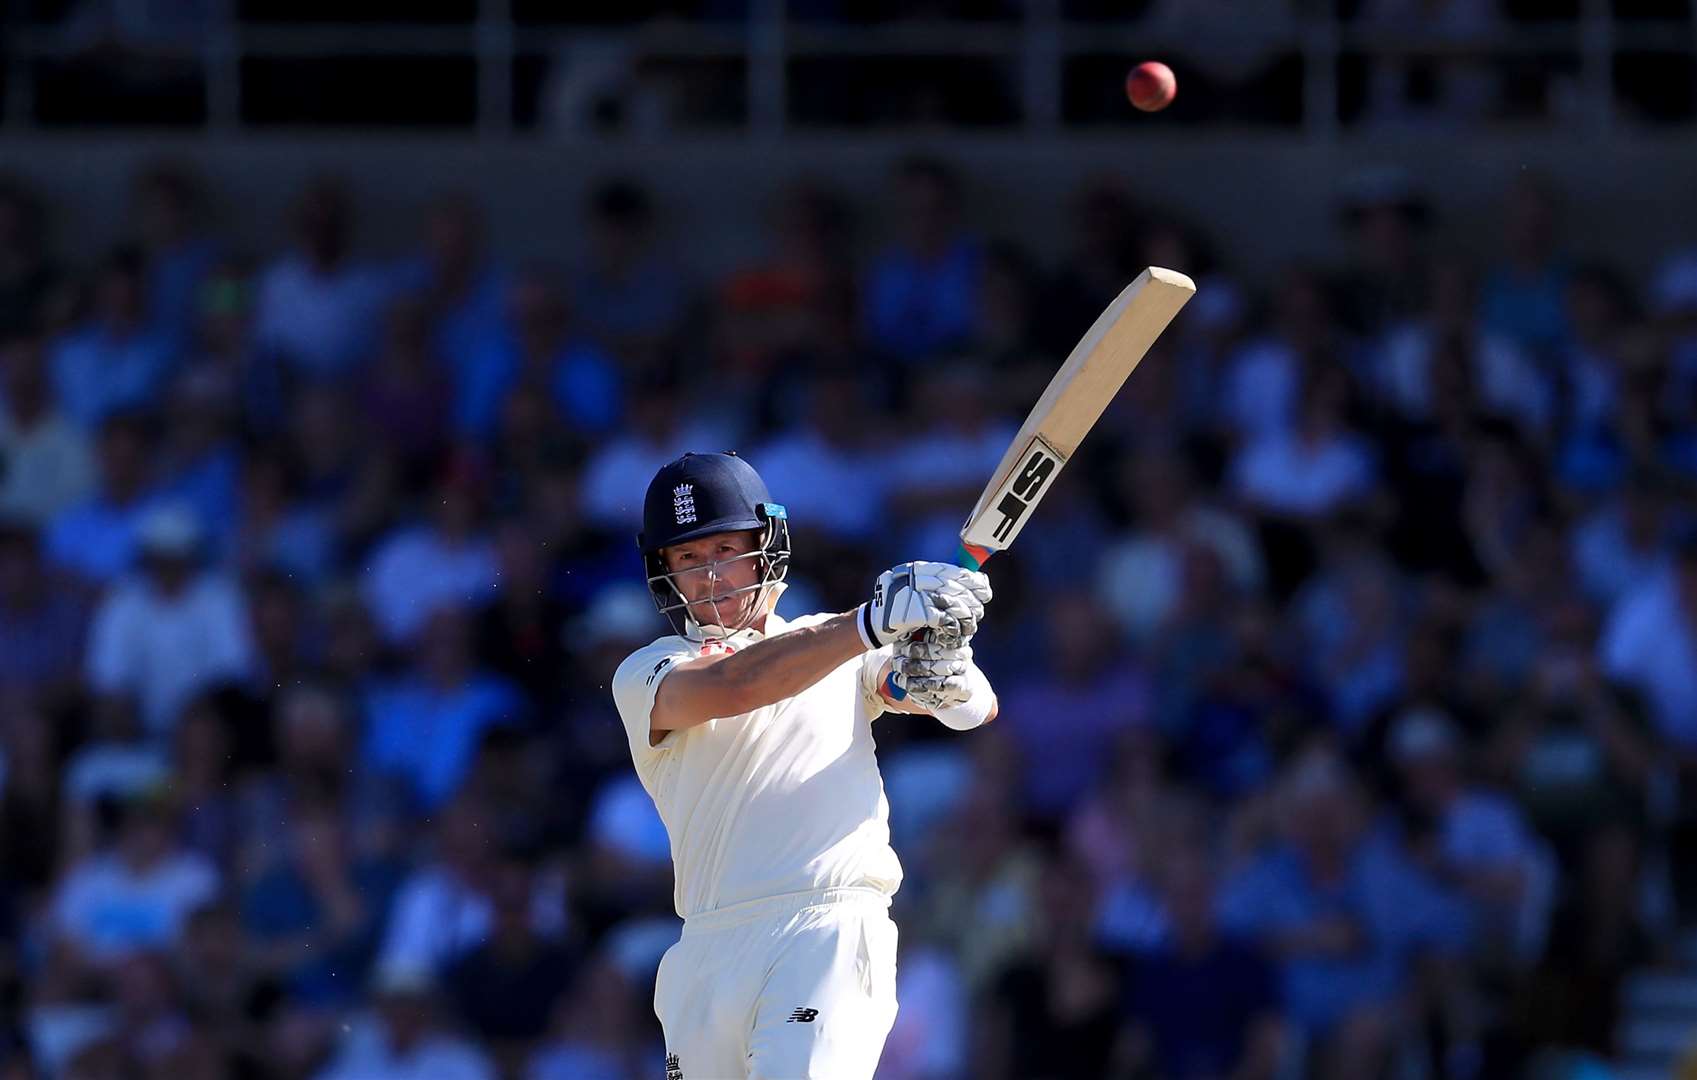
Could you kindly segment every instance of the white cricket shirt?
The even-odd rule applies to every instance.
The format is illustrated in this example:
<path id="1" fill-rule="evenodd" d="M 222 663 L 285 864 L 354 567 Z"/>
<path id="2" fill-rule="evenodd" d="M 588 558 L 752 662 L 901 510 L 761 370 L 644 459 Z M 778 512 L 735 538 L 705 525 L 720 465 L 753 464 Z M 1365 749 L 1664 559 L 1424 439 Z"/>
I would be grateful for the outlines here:
<path id="1" fill-rule="evenodd" d="M 870 722 L 882 712 L 877 677 L 890 649 L 873 650 L 845 663 L 798 695 L 764 708 L 669 733 L 658 746 L 649 746 L 650 716 L 659 685 L 675 665 L 711 652 L 744 648 L 765 637 L 824 622 L 833 616 L 821 613 L 787 621 L 769 614 L 764 635 L 750 628 L 722 641 L 666 636 L 630 655 L 615 672 L 613 689 L 637 773 L 667 828 L 675 874 L 674 906 L 681 917 L 771 896 L 845 886 L 869 887 L 893 895 L 903 874 L 890 840 L 887 803 L 875 755 Z"/>

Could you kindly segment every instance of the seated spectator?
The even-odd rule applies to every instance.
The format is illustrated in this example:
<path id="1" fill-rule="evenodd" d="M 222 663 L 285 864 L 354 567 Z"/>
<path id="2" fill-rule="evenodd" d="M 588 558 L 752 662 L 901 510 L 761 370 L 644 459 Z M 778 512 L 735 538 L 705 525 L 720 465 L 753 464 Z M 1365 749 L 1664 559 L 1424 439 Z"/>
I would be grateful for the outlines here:
<path id="1" fill-rule="evenodd" d="M 50 384 L 41 340 L 31 333 L 0 340 L 0 458 L 5 464 L 0 479 L 0 510 L 39 525 L 47 522 L 58 512 L 81 501 L 91 492 L 95 481 L 94 457 L 88 434 L 56 405 Z"/>
<path id="2" fill-rule="evenodd" d="M 496 923 L 495 894 L 502 884 L 502 870 L 512 861 L 514 841 L 489 835 L 487 814 L 481 806 L 466 800 L 449 805 L 436 819 L 434 858 L 407 878 L 396 895 L 378 954 L 378 971 L 415 970 L 436 973 L 444 971 L 454 958 L 487 942 Z M 545 939 L 559 939 L 567 926 L 563 882 L 556 873 L 531 875 L 528 914 L 533 931 Z"/>
<path id="3" fill-rule="evenodd" d="M 237 387 L 222 374 L 203 368 L 186 372 L 173 382 L 163 424 L 165 435 L 159 454 L 161 497 L 192 509 L 207 533 L 208 553 L 220 559 L 230 542 L 231 523 L 235 515 L 242 464 L 236 393 Z"/>
<path id="4" fill-rule="evenodd" d="M 399 826 L 409 801 L 399 786 L 358 766 L 357 723 L 348 697 L 323 682 L 302 682 L 280 691 L 273 700 L 268 738 L 262 741 L 274 756 L 271 768 L 242 784 L 239 832 L 255 850 L 243 852 L 242 861 L 253 866 L 266 866 L 270 854 L 269 830 L 306 812 L 333 806 L 339 809 L 353 857 L 380 861 L 404 858 L 404 846 L 411 835 Z"/>
<path id="5" fill-rule="evenodd" d="M 285 830 L 267 845 L 240 895 L 241 924 L 265 970 L 275 975 L 296 999 L 322 1006 L 347 1005 L 365 984 L 401 873 L 396 861 L 356 850 L 348 829 L 331 804 L 293 807 Z"/>
<path id="6" fill-rule="evenodd" d="M 369 359 L 390 288 L 378 270 L 355 259 L 351 251 L 353 216 L 346 187 L 332 179 L 319 178 L 303 192 L 295 211 L 296 248 L 272 263 L 260 276 L 254 330 L 257 347 L 266 363 L 280 366 L 292 378 L 337 378 L 345 376 Z"/>
<path id="7" fill-rule="evenodd" d="M 676 261 L 657 250 L 654 238 L 654 212 L 650 193 L 634 182 L 621 179 L 605 183 L 591 192 L 587 208 L 590 259 L 573 279 L 570 306 L 588 336 L 602 347 L 620 354 L 640 370 L 681 328 L 692 297 Z"/>
<path id="8" fill-rule="evenodd" d="M 1630 824 L 1618 822 L 1598 827 L 1587 840 L 1579 859 L 1575 881 L 1554 913 L 1550 925 L 1548 954 L 1519 988 L 1512 1014 L 1517 1032 L 1525 1045 L 1581 1047 L 1616 1060 L 1622 1023 L 1623 984 L 1629 972 L 1658 958 L 1658 940 L 1640 913 L 1644 853 L 1640 837 Z"/>
<path id="9" fill-rule="evenodd" d="M 1304 394 L 1300 419 L 1293 431 L 1266 433 L 1245 445 L 1231 466 L 1232 484 L 1237 494 L 1252 508 L 1266 514 L 1303 518 L 1321 517 L 1369 494 L 1375 478 L 1375 461 L 1370 445 L 1348 426 L 1349 384 L 1342 372 L 1324 371 L 1315 374 Z"/>
<path id="10" fill-rule="evenodd" d="M 972 997 L 989 989 L 1000 970 L 1027 952 L 1034 937 L 1042 863 L 1024 834 L 1014 805 L 1015 797 L 1001 782 L 980 779 L 952 814 L 933 832 L 920 865 L 926 869 L 926 880 L 910 902 L 918 905 L 908 921 L 914 932 L 948 949 L 957 959 L 967 994 Z"/>
<path id="11" fill-rule="evenodd" d="M 142 950 L 172 947 L 178 942 L 186 919 L 197 907 L 214 899 L 219 883 L 218 873 L 208 861 L 173 844 L 178 812 L 158 793 L 128 800 L 121 813 L 115 843 L 108 849 L 94 852 L 69 868 L 51 902 L 51 934 L 55 940 L 69 946 L 78 958 L 96 966 L 111 966 Z"/>
<path id="12" fill-rule="evenodd" d="M 1316 369 L 1335 364 L 1342 350 L 1326 286 L 1317 274 L 1306 271 L 1290 275 L 1279 291 L 1268 331 L 1242 344 L 1227 359 L 1216 394 L 1215 406 L 1221 426 L 1249 444 L 1271 441 L 1302 425 L 1306 382 L 1309 393 L 1317 380 Z"/>
<path id="13" fill-rule="evenodd" d="M 501 589 L 478 619 L 478 654 L 496 672 L 518 685 L 541 711 L 559 703 L 576 646 L 583 647 L 562 632 L 570 610 L 555 594 L 548 581 L 548 551 L 525 523 L 516 519 L 503 522 L 497 529 L 494 544 Z"/>
<path id="14" fill-rule="evenodd" d="M 581 442 L 616 429 L 625 412 L 625 390 L 618 365 L 602 346 L 582 336 L 571 315 L 559 276 L 544 266 L 532 266 L 519 275 L 504 292 L 505 316 L 488 328 L 451 367 L 455 390 L 454 421 L 461 433 L 483 441 L 492 437 L 507 399 L 520 387 L 541 390 L 557 415 L 567 422 L 574 439 Z"/>
<path id="15" fill-rule="evenodd" d="M 1191 466 L 1177 453 L 1156 451 L 1138 455 L 1121 470 L 1119 489 L 1124 492 L 1134 517 L 1133 527 L 1102 553 L 1098 569 L 1099 593 L 1133 644 L 1148 644 L 1169 627 L 1183 601 L 1188 547 L 1199 543 L 1215 554 L 1235 590 L 1258 589 L 1263 573 L 1255 537 L 1235 514 L 1214 506 L 1201 494 Z"/>
<path id="16" fill-rule="evenodd" d="M 235 1063 L 237 1070 L 259 1071 L 280 1062 L 268 1059 L 262 1020 L 276 998 L 279 989 L 256 964 L 238 914 L 232 905 L 220 902 L 199 907 L 187 918 L 181 942 L 171 955 L 185 1016 L 198 1027 L 209 1032 L 228 1060 Z"/>
<path id="17" fill-rule="evenodd" d="M 644 787 L 632 772 L 613 776 L 602 785 L 590 807 L 585 838 L 588 851 L 578 884 L 580 901 L 592 909 L 591 918 L 604 914 L 610 922 L 626 914 L 665 911 L 671 906 L 673 881 L 672 850 L 669 835 Z"/>
<path id="18" fill-rule="evenodd" d="M 737 381 L 786 378 L 786 361 L 798 355 L 812 355 L 832 348 L 832 338 L 852 329 L 853 273 L 851 258 L 852 223 L 846 202 L 828 189 L 805 179 L 783 191 L 765 216 L 767 239 L 760 260 L 729 273 L 719 288 L 718 336 L 728 370 Z"/>
<path id="19" fill-rule="evenodd" d="M 413 642 L 432 615 L 445 610 L 462 612 L 482 606 L 493 598 L 498 583 L 494 545 L 482 525 L 485 483 L 470 460 L 462 459 L 448 466 L 427 524 L 405 525 L 391 533 L 374 552 L 364 583 L 365 597 L 378 624 L 392 644 L 403 645 Z"/>
<path id="20" fill-rule="evenodd" d="M 576 976 L 577 960 L 567 946 L 538 934 L 532 920 L 533 868 L 525 857 L 504 858 L 490 885 L 493 919 L 488 940 L 453 959 L 444 979 L 460 1016 L 496 1059 L 511 1069 L 523 1064 L 524 1050 L 547 1033 L 558 1002 L 566 995 Z"/>
<path id="21" fill-rule="evenodd" d="M 236 706 L 237 697 L 225 691 L 199 695 L 185 704 L 173 734 L 171 791 L 184 807 L 180 836 L 187 848 L 204 855 L 218 866 L 229 865 L 236 851 L 240 823 L 236 797 L 237 725 L 247 717 Z"/>
<path id="22" fill-rule="evenodd" d="M 704 452 L 702 448 L 735 446 L 738 418 L 712 414 L 692 414 L 686 410 L 683 385 L 676 379 L 660 377 L 646 381 L 643 393 L 632 399 L 629 420 L 624 430 L 595 449 L 584 466 L 581 481 L 581 512 L 590 525 L 626 534 L 640 527 L 642 492 L 661 466 L 686 452 Z M 759 464 L 763 476 L 767 470 L 763 462 Z"/>
<path id="23" fill-rule="evenodd" d="M 1433 267 L 1430 308 L 1420 317 L 1394 325 L 1375 353 L 1377 368 L 1373 375 L 1377 388 L 1403 417 L 1416 421 L 1429 421 L 1440 407 L 1437 397 L 1448 389 L 1434 371 L 1439 364 L 1455 363 L 1469 400 L 1477 407 L 1510 419 L 1528 434 L 1543 435 L 1555 417 L 1556 387 L 1514 340 L 1481 328 L 1476 321 L 1476 300 L 1471 271 L 1463 264 L 1451 260 Z"/>
<path id="24" fill-rule="evenodd" d="M 1161 896 L 1172 927 L 1167 942 L 1131 960 L 1126 983 L 1126 1005 L 1131 1037 L 1127 1056 L 1164 1080 L 1210 1080 L 1217 1077 L 1269 1080 L 1278 1074 L 1285 1037 L 1276 969 L 1258 946 L 1225 933 L 1215 912 L 1215 877 L 1201 848 L 1177 848 L 1162 871 Z"/>
<path id="25" fill-rule="evenodd" d="M 1104 769 L 1113 739 L 1150 721 L 1150 689 L 1143 672 L 1116 652 L 1110 620 L 1097 601 L 1086 593 L 1053 596 L 1043 613 L 1047 660 L 1038 671 L 1010 681 L 1001 693 L 999 718 L 1012 735 L 1022 754 L 1027 811 L 1043 819 L 1058 821 L 1095 786 Z M 1070 718 L 1065 725 L 1054 722 L 1060 717 Z"/>
<path id="26" fill-rule="evenodd" d="M 467 363 L 481 341 L 500 330 L 503 303 L 508 286 L 508 274 L 487 249 L 487 219 L 474 193 L 456 190 L 437 198 L 430 207 L 423 235 L 423 250 L 399 268 L 400 288 L 423 299 L 430 328 L 430 351 L 453 369 Z"/>
<path id="27" fill-rule="evenodd" d="M 1347 540 L 1336 544 L 1332 564 L 1313 576 L 1292 601 L 1292 610 L 1304 635 L 1303 646 L 1310 678 L 1328 696 L 1330 719 L 1340 732 L 1353 741 L 1380 710 L 1395 702 L 1403 683 L 1402 660 L 1404 645 L 1401 635 L 1405 602 L 1395 570 L 1373 545 Z"/>
<path id="28" fill-rule="evenodd" d="M 249 457 L 244 463 L 233 520 L 229 523 L 229 543 L 226 550 L 231 570 L 241 576 L 264 571 L 281 572 L 307 588 L 323 583 L 340 556 L 332 514 L 324 507 L 302 499 L 289 474 L 287 464 L 278 454 L 262 453 Z"/>
<path id="29" fill-rule="evenodd" d="M 879 450 L 862 419 L 869 409 L 865 385 L 855 376 L 839 374 L 817 376 L 808 391 L 803 416 L 747 455 L 776 497 L 787 507 L 791 530 L 837 540 L 865 539 L 890 524 L 884 512 L 886 477 Z"/>
<path id="30" fill-rule="evenodd" d="M 64 792 L 69 819 L 68 842 L 73 851 L 84 851 L 95 842 L 99 818 L 108 803 L 137 799 L 168 785 L 171 761 L 159 739 L 150 739 L 139 721 L 133 698 L 109 697 L 94 704 L 87 736 L 65 763 Z"/>
<path id="31" fill-rule="evenodd" d="M 1490 760 L 1493 773 L 1504 777 L 1539 834 L 1549 840 L 1564 867 L 1577 868 L 1586 836 L 1610 823 L 1640 824 L 1647 810 L 1645 796 L 1658 765 L 1656 743 L 1637 697 L 1605 682 L 1596 652 L 1594 620 L 1585 608 L 1571 604 L 1551 616 L 1558 623 L 1523 693 L 1491 733 Z"/>
<path id="32" fill-rule="evenodd" d="M 132 1067 L 149 1077 L 161 1076 L 160 1068 L 179 1054 L 190 1040 L 192 1028 L 182 1009 L 182 996 L 166 956 L 155 951 L 138 951 L 113 964 L 111 973 L 115 1011 L 115 1035 Z"/>
<path id="33" fill-rule="evenodd" d="M 1519 962 L 1535 959 L 1543 949 L 1554 888 L 1554 868 L 1547 853 L 1512 801 L 1468 780 L 1462 769 L 1463 743 L 1449 718 L 1433 709 L 1418 708 L 1402 714 L 1391 726 L 1387 750 L 1398 771 L 1414 846 L 1426 852 L 1427 865 L 1464 894 L 1474 905 L 1481 933 Z"/>
<path id="34" fill-rule="evenodd" d="M 1468 926 L 1459 902 L 1402 855 L 1393 841 L 1370 830 L 1365 808 L 1344 765 L 1327 751 L 1312 749 L 1295 759 L 1282 779 L 1278 793 L 1281 837 L 1223 886 L 1220 902 L 1222 928 L 1257 942 L 1278 960 L 1282 996 L 1292 1022 L 1316 1043 L 1323 1076 L 1341 1079 L 1374 1075 L 1393 1045 L 1399 1003 L 1411 990 L 1412 964 L 1426 950 L 1452 950 L 1466 945 Z"/>
<path id="35" fill-rule="evenodd" d="M 291 577 L 277 570 L 254 575 L 248 587 L 251 632 L 254 649 L 254 661 L 248 685 L 256 694 L 263 697 L 318 677 L 318 655 L 307 592 Z"/>
<path id="36" fill-rule="evenodd" d="M 1639 584 L 1655 577 L 1665 564 L 1675 524 L 1669 511 L 1666 486 L 1655 477 L 1640 473 L 1629 480 L 1625 490 L 1579 521 L 1571 532 L 1570 557 L 1582 588 L 1590 599 L 1606 608 L 1614 606 Z"/>
<path id="37" fill-rule="evenodd" d="M 450 1032 L 439 1017 L 439 982 L 429 969 L 386 966 L 378 970 L 370 988 L 376 1004 L 375 1021 L 351 1031 L 326 1069 L 316 1075 L 315 1080 L 370 1080 L 379 1076 L 387 1080 L 495 1080 L 495 1068 L 472 1043 Z"/>
<path id="38" fill-rule="evenodd" d="M 155 405 L 180 358 L 172 342 L 147 323 L 145 267 L 138 252 L 124 248 L 110 256 L 101 268 L 96 284 L 93 316 L 73 328 L 52 346 L 50 364 L 52 382 L 59 409 L 86 430 L 93 430 L 112 413 Z"/>
<path id="39" fill-rule="evenodd" d="M 485 729 L 520 720 L 526 706 L 511 684 L 476 667 L 467 617 L 452 610 L 440 610 L 425 624 L 415 648 L 413 666 L 398 677 L 373 686 L 365 695 L 367 723 L 362 759 L 370 770 L 405 781 L 421 811 L 431 812 L 454 796 L 464 779 Z"/>
<path id="40" fill-rule="evenodd" d="M 1069 822 L 1063 840 L 1070 856 L 1092 872 L 1099 898 L 1095 913 L 1094 933 L 1098 943 L 1117 953 L 1147 950 L 1169 939 L 1169 918 L 1158 889 L 1162 867 L 1172 851 L 1187 845 L 1205 845 L 1209 839 L 1201 807 L 1166 775 L 1166 749 L 1154 731 L 1134 730 L 1121 739 L 1115 751 L 1113 770 L 1105 775 L 1094 797 L 1080 806 Z"/>
<path id="41" fill-rule="evenodd" d="M 1503 335 L 1535 355 L 1546 355 L 1566 344 L 1571 332 L 1565 316 L 1565 294 L 1572 272 L 1560 249 L 1558 209 L 1554 192 L 1543 179 L 1523 174 L 1506 194 L 1499 218 L 1503 229 L 1502 248 L 1506 257 L 1487 274 L 1480 305 L 1480 316 L 1486 330 Z"/>
<path id="42" fill-rule="evenodd" d="M 923 371 L 909 405 L 930 401 L 948 401 L 950 406 L 933 417 L 911 414 L 906 435 L 887 448 L 880 466 L 889 514 L 900 524 L 906 549 L 948 559 L 958 543 L 959 507 L 973 505 L 986 477 L 994 472 L 1016 431 L 1014 425 L 993 415 L 981 375 L 964 367 L 939 367 Z"/>
<path id="43" fill-rule="evenodd" d="M 1657 732 L 1676 750 L 1686 755 L 1697 749 L 1697 531 L 1680 539 L 1668 568 L 1632 589 L 1612 610 L 1599 647 L 1605 673 L 1643 694 Z"/>
<path id="44" fill-rule="evenodd" d="M 64 507 L 52 518 L 45 531 L 46 551 L 50 562 L 96 584 L 104 584 L 129 569 L 135 555 L 137 525 L 156 499 L 153 483 L 154 426 L 138 414 L 116 414 L 102 423 L 96 447 L 97 478 L 96 491 L 86 500 Z"/>
<path id="45" fill-rule="evenodd" d="M 399 460 L 407 476 L 424 476 L 436 465 L 449 434 L 448 418 L 453 407 L 453 391 L 447 367 L 433 350 L 426 307 L 419 297 L 406 296 L 396 299 L 387 313 L 384 333 L 372 365 L 363 375 L 358 392 L 360 408 L 372 425 L 374 438 Z"/>
<path id="46" fill-rule="evenodd" d="M 201 289 L 217 262 L 220 244 L 202 230 L 203 195 L 194 176 L 173 164 L 161 163 L 143 170 L 132 185 L 131 208 L 135 229 L 146 258 L 148 283 L 147 318 L 150 325 L 178 349 L 191 345 L 201 308 Z"/>
<path id="47" fill-rule="evenodd" d="M 1095 893 L 1086 867 L 1058 858 L 1044 868 L 1035 934 L 1025 950 L 996 972 L 984 1007 L 977 1019 L 979 1027 L 972 1075 L 985 1077 L 1096 1076 L 1108 1074 L 1118 1032 L 1121 985 L 1117 966 L 1091 939 Z"/>
<path id="48" fill-rule="evenodd" d="M 912 157 L 899 165 L 894 181 L 900 233 L 898 241 L 873 260 L 864 288 L 864 317 L 866 334 L 873 347 L 902 362 L 918 362 L 969 343 L 978 315 L 984 244 L 960 225 L 962 193 L 958 176 L 940 161 Z"/>
<path id="49" fill-rule="evenodd" d="M 76 682 L 81 672 L 89 614 L 85 602 L 69 583 L 50 571 L 43 563 L 40 537 L 35 527 L 25 522 L 0 518 L 0 688 L 29 688 L 48 699 L 67 698 L 81 692 Z"/>
<path id="50" fill-rule="evenodd" d="M 590 1077 L 636 1076 L 664 1059 L 668 1073 L 682 1071 L 677 1055 L 661 1056 L 665 1048 L 656 1040 L 647 1040 L 640 1034 L 646 1014 L 652 1014 L 645 998 L 615 964 L 605 959 L 590 963 L 580 973 L 569 995 L 557 1009 L 553 1036 L 532 1056 L 526 1076 L 531 1080 L 585 1080 Z"/>
<path id="51" fill-rule="evenodd" d="M 170 732 L 183 705 L 201 690 L 220 683 L 242 681 L 254 662 L 246 602 L 235 584 L 203 568 L 201 527 L 190 510 L 165 503 L 148 513 L 137 530 L 142 573 L 118 583 L 98 609 L 90 633 L 87 672 L 91 687 L 101 695 L 133 695 L 138 700 L 145 726 L 156 735 Z"/>

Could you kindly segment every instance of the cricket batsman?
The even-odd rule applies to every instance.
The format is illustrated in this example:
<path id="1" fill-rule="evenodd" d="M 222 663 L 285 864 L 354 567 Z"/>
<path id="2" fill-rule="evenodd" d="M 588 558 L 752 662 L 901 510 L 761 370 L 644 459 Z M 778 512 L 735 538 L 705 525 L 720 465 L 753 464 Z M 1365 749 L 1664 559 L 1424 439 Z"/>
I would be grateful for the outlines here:
<path id="1" fill-rule="evenodd" d="M 733 454 L 688 454 L 663 466 L 646 491 L 639 541 L 653 598 L 676 632 L 628 656 L 614 675 L 613 688 L 637 772 L 669 832 L 682 936 L 661 959 L 654 1005 L 665 1032 L 667 1080 L 870 1080 L 895 1017 L 897 930 L 887 911 L 903 873 L 889 838 L 886 803 L 870 725 L 884 710 L 932 714 L 952 728 L 968 730 L 995 718 L 997 698 L 972 660 L 969 643 L 992 593 L 985 575 L 939 562 L 906 562 L 879 575 L 869 600 L 850 612 L 784 619 L 775 612 L 791 555 L 787 518 L 752 466 Z"/>

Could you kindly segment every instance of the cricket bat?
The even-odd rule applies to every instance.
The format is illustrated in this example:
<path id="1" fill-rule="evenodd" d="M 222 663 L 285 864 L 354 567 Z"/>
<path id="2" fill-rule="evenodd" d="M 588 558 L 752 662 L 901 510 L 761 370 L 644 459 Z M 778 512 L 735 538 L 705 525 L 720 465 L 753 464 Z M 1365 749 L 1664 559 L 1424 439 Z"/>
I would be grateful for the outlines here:
<path id="1" fill-rule="evenodd" d="M 1196 290 L 1190 277 L 1167 268 L 1148 267 L 1112 301 L 1069 354 L 1023 423 L 962 527 L 956 563 L 973 570 L 981 569 L 993 553 L 1010 548 L 1038 504 L 1121 386 Z M 905 696 L 890 679 L 884 689 L 896 701 Z"/>

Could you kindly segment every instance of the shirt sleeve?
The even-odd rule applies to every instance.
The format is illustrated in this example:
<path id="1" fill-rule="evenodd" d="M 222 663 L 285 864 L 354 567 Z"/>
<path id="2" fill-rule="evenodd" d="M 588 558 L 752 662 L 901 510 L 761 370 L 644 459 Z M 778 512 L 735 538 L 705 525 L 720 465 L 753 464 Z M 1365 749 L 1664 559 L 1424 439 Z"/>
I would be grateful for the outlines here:
<path id="1" fill-rule="evenodd" d="M 661 682 L 677 665 L 696 655 L 688 643 L 678 637 L 660 640 L 632 654 L 616 670 L 612 683 L 612 691 L 634 758 L 638 760 L 669 747 L 675 740 L 671 733 L 658 745 L 651 746 L 649 740 L 652 708 Z"/>

